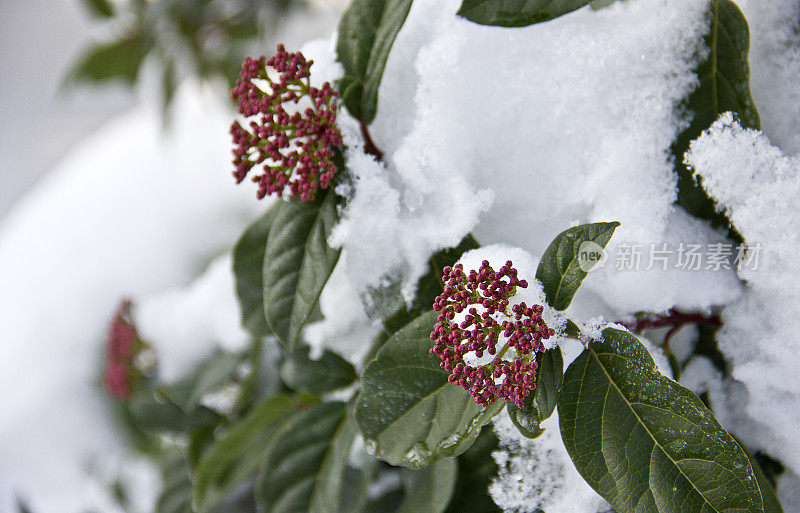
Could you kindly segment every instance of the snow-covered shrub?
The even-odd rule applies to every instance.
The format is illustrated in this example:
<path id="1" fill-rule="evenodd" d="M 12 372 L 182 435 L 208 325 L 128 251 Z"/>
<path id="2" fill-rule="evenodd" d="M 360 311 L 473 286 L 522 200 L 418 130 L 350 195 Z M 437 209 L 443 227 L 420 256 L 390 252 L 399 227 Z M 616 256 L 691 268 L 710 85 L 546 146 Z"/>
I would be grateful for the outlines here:
<path id="1" fill-rule="evenodd" d="M 246 60 L 233 94 L 245 119 L 233 121 L 235 179 L 240 183 L 252 170 L 258 197 L 277 196 L 233 247 L 233 268 L 243 324 L 252 338 L 247 350 L 217 353 L 179 380 L 158 380 L 151 361 L 126 362 L 138 379 L 121 389 L 116 366 L 107 374 L 123 424 L 165 469 L 158 511 L 360 512 L 387 511 L 631 512 L 782 511 L 775 488 L 790 508 L 798 504 L 790 489 L 800 473 L 796 428 L 800 392 L 794 382 L 798 295 L 795 278 L 797 159 L 784 156 L 765 136 L 751 89 L 748 20 L 733 0 L 522 1 L 486 0 L 354 0 L 342 19 L 335 41 L 314 41 L 300 52 Z"/>

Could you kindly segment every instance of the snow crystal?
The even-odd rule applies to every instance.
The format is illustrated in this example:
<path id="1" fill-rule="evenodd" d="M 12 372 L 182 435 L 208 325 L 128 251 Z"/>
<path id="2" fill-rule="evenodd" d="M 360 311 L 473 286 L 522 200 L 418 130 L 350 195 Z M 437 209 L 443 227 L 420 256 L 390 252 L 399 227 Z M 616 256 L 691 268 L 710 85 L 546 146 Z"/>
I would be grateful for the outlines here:
<path id="1" fill-rule="evenodd" d="M 489 492 L 493 500 L 507 513 L 533 513 L 540 510 L 562 513 L 593 513 L 610 511 L 610 507 L 583 479 L 575 468 L 562 442 L 559 429 L 557 412 L 541 424 L 545 431 L 540 437 L 533 439 L 524 438 L 512 423 L 505 409 L 494 421 L 494 430 L 499 440 L 499 450 L 492 454 L 499 467 L 498 476 L 490 483 Z"/>
<path id="2" fill-rule="evenodd" d="M 722 313 L 724 325 L 718 334 L 720 347 L 732 364 L 732 376 L 745 384 L 749 393 L 749 401 L 739 406 L 760 428 L 744 441 L 754 450 L 759 449 L 779 457 L 796 475 L 800 475 L 800 444 L 797 438 L 797 426 L 800 421 L 800 390 L 797 385 L 797 376 L 800 369 L 797 313 L 800 309 L 800 261 L 798 257 L 800 210 L 796 199 L 800 196 L 800 157 L 786 157 L 759 131 L 743 129 L 729 112 L 723 115 L 708 131 L 691 144 L 686 160 L 702 178 L 705 188 L 724 207 L 734 225 L 749 245 L 762 247 L 758 260 L 739 268 L 739 276 L 747 282 L 746 291 L 741 298 L 725 307 Z"/>

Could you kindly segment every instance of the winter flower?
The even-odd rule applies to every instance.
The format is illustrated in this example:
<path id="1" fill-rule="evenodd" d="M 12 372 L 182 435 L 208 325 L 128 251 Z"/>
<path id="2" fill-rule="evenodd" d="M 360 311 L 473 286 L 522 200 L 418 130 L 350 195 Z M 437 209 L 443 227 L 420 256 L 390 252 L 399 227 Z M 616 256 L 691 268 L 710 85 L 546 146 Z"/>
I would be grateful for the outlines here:
<path id="1" fill-rule="evenodd" d="M 292 196 L 305 201 L 313 200 L 318 189 L 326 189 L 338 168 L 333 162 L 334 147 L 342 144 L 342 136 L 335 124 L 337 108 L 334 98 L 338 96 L 327 81 L 319 89 L 310 85 L 310 68 L 313 63 L 300 53 L 289 53 L 279 44 L 277 53 L 267 60 L 262 56 L 257 59 L 248 58 L 243 62 L 240 77 L 230 95 L 238 101 L 238 111 L 250 120 L 246 128 L 235 121 L 230 130 L 235 146 L 233 151 L 236 181 L 241 184 L 253 167 L 260 167 L 261 174 L 252 175 L 252 181 L 258 184 L 258 199 L 274 193 L 281 197 L 287 187 Z M 272 67 L 280 75 L 275 79 L 271 78 L 266 67 Z"/>
<path id="2" fill-rule="evenodd" d="M 472 270 L 466 276 L 461 264 L 443 268 L 444 291 L 434 302 L 433 308 L 440 313 L 431 335 L 434 345 L 429 351 L 441 359 L 440 366 L 450 373 L 449 381 L 462 387 L 483 406 L 493 403 L 499 398 L 515 402 L 519 407 L 536 386 L 536 372 L 535 352 L 544 350 L 542 341 L 554 335 L 554 330 L 549 328 L 542 319 L 543 307 L 539 305 L 527 306 L 524 302 L 510 306 L 510 299 L 514 296 L 517 287 L 526 288 L 528 283 L 517 278 L 518 272 L 510 260 L 496 272 L 485 259 L 478 270 Z"/>

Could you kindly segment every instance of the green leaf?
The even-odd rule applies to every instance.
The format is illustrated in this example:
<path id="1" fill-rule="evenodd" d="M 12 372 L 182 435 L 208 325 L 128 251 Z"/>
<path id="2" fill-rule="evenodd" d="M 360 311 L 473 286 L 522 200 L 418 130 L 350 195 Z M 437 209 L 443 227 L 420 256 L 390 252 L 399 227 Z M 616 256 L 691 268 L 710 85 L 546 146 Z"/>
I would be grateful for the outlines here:
<path id="1" fill-rule="evenodd" d="M 404 472 L 402 476 L 404 484 L 404 498 L 396 513 L 442 513 L 448 505 L 454 490 L 457 472 L 457 466 L 454 459 L 441 459 L 431 465 L 420 470 Z"/>
<path id="2" fill-rule="evenodd" d="M 415 468 L 421 468 L 440 458 L 456 456 L 468 449 L 484 425 L 502 409 L 504 402 L 498 402 L 485 408 L 481 407 L 461 388 L 447 381 L 448 372 L 439 367 L 439 359 L 428 352 L 432 345 L 430 334 L 438 313 L 431 311 L 419 317 L 394 335 L 367 366 L 363 373 L 361 391 L 356 407 L 355 416 L 369 452 L 391 464 Z"/>
<path id="3" fill-rule="evenodd" d="M 282 203 L 278 202 L 247 228 L 233 248 L 233 270 L 235 278 L 237 295 L 241 309 L 242 324 L 255 338 L 271 334 L 265 317 L 263 277 L 264 259 L 269 231 Z"/>
<path id="4" fill-rule="evenodd" d="M 142 390 L 131 397 L 127 405 L 131 420 L 135 426 L 147 432 L 155 433 L 160 432 L 188 432 L 200 427 L 212 425 L 218 423 L 221 417 L 216 413 L 206 407 L 200 406 L 188 412 L 183 409 L 177 404 L 165 398 L 157 397 L 155 392 L 151 390 Z"/>
<path id="5" fill-rule="evenodd" d="M 521 27 L 551 20 L 576 10 L 588 4 L 593 0 L 464 0 L 457 14 L 473 22 L 483 25 L 487 25 L 507 27 Z"/>
<path id="6" fill-rule="evenodd" d="M 83 0 L 83 4 L 92 15 L 101 18 L 108 18 L 114 16 L 114 9 L 111 3 L 107 0 Z"/>
<path id="7" fill-rule="evenodd" d="M 346 72 L 338 85 L 344 104 L 353 116 L 368 124 L 375 118 L 379 87 L 391 47 L 406 18 L 413 0 L 353 0 L 343 15 L 338 30 L 337 55 Z"/>
<path id="8" fill-rule="evenodd" d="M 563 358 L 560 348 L 557 346 L 552 349 L 538 353 L 536 357 L 537 369 L 536 387 L 533 393 L 527 397 L 523 408 L 518 408 L 514 402 L 508 403 L 508 412 L 512 421 L 522 435 L 531 438 L 538 438 L 544 431 L 539 424 L 551 416 L 556 406 L 563 379 Z"/>
<path id="9" fill-rule="evenodd" d="M 167 452 L 161 464 L 162 488 L 157 499 L 155 513 L 193 513 L 192 504 L 192 482 L 190 472 L 184 456 L 180 450 L 172 450 Z"/>
<path id="10" fill-rule="evenodd" d="M 340 249 L 331 248 L 327 242 L 333 227 L 339 219 L 336 206 L 337 197 L 331 186 L 326 193 L 312 202 L 293 200 L 281 204 L 269 232 L 264 260 L 263 277 L 265 317 L 270 328 L 290 353 L 298 342 L 300 331 L 314 311 L 321 293 L 339 258 Z"/>
<path id="11" fill-rule="evenodd" d="M 629 332 L 608 328 L 567 369 L 558 405 L 562 437 L 571 459 L 582 476 L 619 513 L 647 511 L 674 512 L 762 512 L 763 506 L 756 479 L 748 457 L 735 441 L 721 426 L 696 395 L 658 372 L 652 358 L 643 345 Z"/>
<path id="12" fill-rule="evenodd" d="M 760 129 L 760 118 L 750 91 L 750 71 L 748 59 L 749 47 L 749 31 L 747 20 L 732 0 L 713 0 L 708 14 L 709 30 L 703 41 L 710 53 L 707 59 L 695 70 L 700 83 L 686 101 L 686 107 L 692 116 L 690 126 L 681 133 L 672 147 L 678 176 L 678 204 L 694 216 L 711 220 L 715 226 L 727 227 L 730 223 L 723 214 L 717 212 L 715 204 L 702 187 L 702 182 L 696 181 L 690 169 L 684 164 L 683 159 L 691 141 L 695 139 L 715 122 L 721 113 L 733 111 L 744 127 Z"/>
<path id="13" fill-rule="evenodd" d="M 242 362 L 241 356 L 234 354 L 220 352 L 202 362 L 188 377 L 170 385 L 159 387 L 158 392 L 186 413 L 190 414 L 199 408 L 202 398 L 207 394 L 221 388 L 226 383 L 230 381 Z"/>
<path id="14" fill-rule="evenodd" d="M 334 439 L 346 418 L 346 405 L 342 401 L 318 404 L 289 418 L 276 433 L 276 441 L 265 454 L 261 464 L 262 474 L 257 483 L 256 498 L 260 513 L 279 513 L 317 511 L 334 513 L 334 505 L 338 504 L 338 494 L 334 503 L 320 504 L 323 499 L 339 489 L 342 479 L 352 437 L 346 443 L 334 444 Z M 330 471 L 323 474 L 319 473 L 324 466 Z M 317 510 L 311 510 L 310 506 L 313 501 Z M 322 494 L 321 498 L 315 498 L 315 494 Z M 325 482 L 333 476 L 333 482 Z"/>
<path id="15" fill-rule="evenodd" d="M 501 509 L 497 506 L 488 494 L 488 489 L 491 482 L 497 475 L 498 467 L 492 456 L 492 452 L 498 449 L 498 440 L 490 426 L 485 426 L 472 446 L 464 453 L 457 458 L 458 470 L 455 488 L 452 499 L 447 509 L 447 513 L 501 513 Z"/>
<path id="16" fill-rule="evenodd" d="M 280 367 L 279 371 L 281 378 L 288 387 L 294 390 L 312 393 L 326 393 L 344 387 L 354 382 L 358 378 L 353 365 L 335 353 L 325 350 L 320 358 L 316 360 L 309 357 L 310 349 L 306 346 L 298 349 L 286 356 Z"/>
<path id="17" fill-rule="evenodd" d="M 747 454 L 756 477 L 764 505 L 764 513 L 783 513 L 783 509 L 772 485 L 758 463 L 753 455 L 737 437 L 733 436 L 734 440 L 738 443 L 742 450 Z"/>
<path id="18" fill-rule="evenodd" d="M 354 502 L 358 502 L 363 499 L 358 492 L 352 497 L 348 495 L 346 465 L 349 458 L 350 449 L 358 431 L 355 421 L 352 415 L 352 402 L 347 405 L 347 411 L 332 437 L 331 442 L 317 473 L 317 481 L 310 499 L 309 512 L 314 513 L 334 513 L 331 505 L 340 504 L 339 510 L 344 512 L 353 511 L 349 506 Z"/>
<path id="19" fill-rule="evenodd" d="M 279 421 L 284 418 L 297 407 L 297 402 L 285 395 L 275 395 L 261 403 L 211 447 L 201 459 L 195 471 L 194 502 L 196 509 L 202 512 L 208 511 L 216 504 L 223 500 L 238 487 L 249 480 L 258 469 L 265 453 L 274 439 Z"/>
<path id="20" fill-rule="evenodd" d="M 135 33 L 122 39 L 106 44 L 98 44 L 93 46 L 83 54 L 70 75 L 70 80 L 80 80 L 94 82 L 100 82 L 112 80 L 121 80 L 130 84 L 135 83 L 140 68 L 145 58 L 152 47 L 152 41 L 142 33 Z"/>
<path id="21" fill-rule="evenodd" d="M 589 259 L 604 248 L 620 223 L 616 222 L 586 224 L 570 228 L 559 234 L 548 247 L 545 251 L 536 272 L 536 277 L 542 284 L 549 305 L 558 310 L 565 310 L 571 302 L 573 297 L 590 268 L 582 269 L 595 260 Z"/>

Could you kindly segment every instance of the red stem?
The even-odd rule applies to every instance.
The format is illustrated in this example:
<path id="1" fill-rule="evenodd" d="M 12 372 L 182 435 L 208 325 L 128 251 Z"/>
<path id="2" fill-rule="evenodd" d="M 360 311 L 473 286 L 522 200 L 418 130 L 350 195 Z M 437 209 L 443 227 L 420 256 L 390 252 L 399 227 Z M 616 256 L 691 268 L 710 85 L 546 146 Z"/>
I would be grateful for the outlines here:
<path id="1" fill-rule="evenodd" d="M 716 314 L 709 316 L 703 314 L 693 313 L 686 313 L 672 308 L 666 315 L 659 315 L 640 318 L 632 322 L 619 322 L 631 331 L 638 332 L 645 330 L 670 326 L 671 328 L 666 335 L 662 344 L 664 347 L 665 351 L 669 351 L 669 342 L 673 335 L 682 327 L 687 324 L 694 324 L 718 327 L 722 325 L 720 317 Z"/>
<path id="2" fill-rule="evenodd" d="M 374 156 L 378 161 L 382 161 L 383 155 L 380 149 L 378 149 L 371 137 L 366 124 L 362 120 L 360 124 L 362 136 L 365 144 L 364 149 L 366 153 Z"/>

